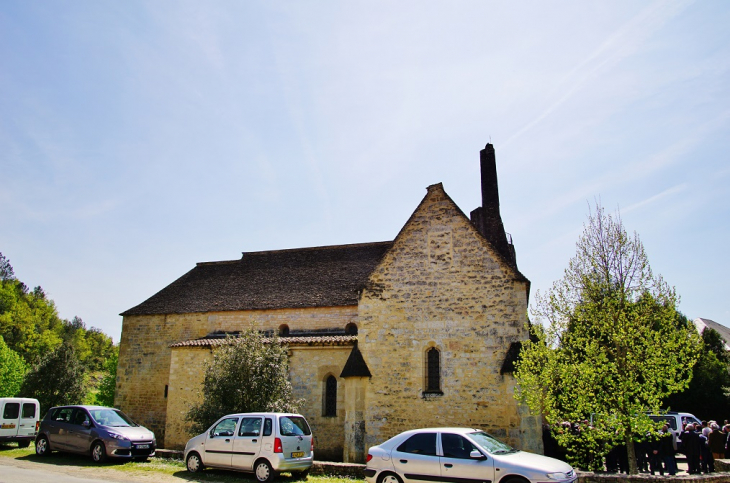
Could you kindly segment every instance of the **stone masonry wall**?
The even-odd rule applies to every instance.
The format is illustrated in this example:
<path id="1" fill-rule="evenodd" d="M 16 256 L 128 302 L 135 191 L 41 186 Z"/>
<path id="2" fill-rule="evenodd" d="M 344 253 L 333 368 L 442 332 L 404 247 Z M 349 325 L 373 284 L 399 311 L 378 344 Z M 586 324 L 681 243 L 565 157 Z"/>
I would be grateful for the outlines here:
<path id="1" fill-rule="evenodd" d="M 311 330 L 329 328 L 344 328 L 348 323 L 357 322 L 357 308 L 352 306 L 229 312 L 136 316 L 124 316 L 120 349 L 115 405 L 126 412 L 136 421 L 154 431 L 160 447 L 167 447 L 166 434 L 168 398 L 164 397 L 166 388 L 170 393 L 171 344 L 202 337 L 216 330 L 232 331 L 255 327 L 261 330 L 277 330 L 283 324 L 287 324 L 291 330 Z M 172 440 L 178 440 L 179 436 L 174 436 Z"/>
<path id="2" fill-rule="evenodd" d="M 339 376 L 353 346 L 294 346 L 289 349 L 290 377 L 295 398 L 305 400 L 298 411 L 308 420 L 313 432 L 316 458 L 331 461 L 341 461 L 344 440 L 345 392 L 345 382 Z M 188 439 L 194 435 L 184 417 L 190 407 L 200 401 L 199 390 L 204 378 L 205 362 L 212 360 L 213 350 L 208 347 L 177 347 L 172 350 L 170 370 L 168 400 L 167 404 L 166 449 L 183 449 Z M 337 404 L 337 417 L 323 417 L 323 408 L 324 382 L 329 375 L 333 375 L 338 379 Z"/>
<path id="3" fill-rule="evenodd" d="M 402 431 L 419 427 L 460 426 L 480 428 L 521 449 L 542 452 L 540 422 L 514 400 L 515 381 L 512 376 L 498 373 L 511 342 L 526 340 L 527 286 L 475 229 L 439 185 L 430 186 L 426 196 L 396 239 L 394 246 L 371 276 L 369 286 L 362 294 L 359 307 L 359 347 L 373 375 L 367 386 L 366 423 L 366 447 L 380 443 Z M 442 395 L 424 395 L 426 380 L 426 352 L 431 346 L 440 350 L 440 371 Z"/>

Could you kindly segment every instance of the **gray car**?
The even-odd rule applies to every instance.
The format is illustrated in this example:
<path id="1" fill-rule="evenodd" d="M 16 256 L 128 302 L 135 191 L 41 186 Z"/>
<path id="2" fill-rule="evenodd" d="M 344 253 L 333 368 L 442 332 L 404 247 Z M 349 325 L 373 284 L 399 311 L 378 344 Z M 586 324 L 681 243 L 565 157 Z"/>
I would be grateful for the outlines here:
<path id="1" fill-rule="evenodd" d="M 59 451 L 91 455 L 94 462 L 104 462 L 108 457 L 126 459 L 145 459 L 155 454 L 156 440 L 153 432 L 133 422 L 128 416 L 118 409 L 99 406 L 62 406 L 51 408 L 41 422 L 36 439 L 36 455 L 47 456 L 53 451 Z"/>

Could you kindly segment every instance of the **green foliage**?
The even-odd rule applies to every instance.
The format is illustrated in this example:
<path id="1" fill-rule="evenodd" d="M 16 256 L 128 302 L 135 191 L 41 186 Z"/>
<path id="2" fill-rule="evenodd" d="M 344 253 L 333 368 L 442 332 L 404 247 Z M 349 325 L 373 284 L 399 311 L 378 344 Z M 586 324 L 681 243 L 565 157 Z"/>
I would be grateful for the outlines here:
<path id="1" fill-rule="evenodd" d="M 113 353 L 106 362 L 106 371 L 98 387 L 98 391 L 96 395 L 96 404 L 111 407 L 114 405 L 114 401 L 116 385 L 116 380 L 118 360 L 118 347 L 116 347 Z"/>
<path id="2" fill-rule="evenodd" d="M 78 316 L 70 321 L 59 318 L 54 302 L 48 298 L 42 288 L 38 285 L 31 292 L 26 285 L 14 277 L 13 269 L 6 257 L 0 253 L 0 333 L 9 347 L 22 356 L 28 365 L 37 364 L 45 354 L 51 352 L 65 342 L 72 345 L 81 363 L 90 371 L 101 371 L 114 350 L 111 338 L 96 328 L 87 329 L 83 321 Z"/>
<path id="3" fill-rule="evenodd" d="M 39 400 L 42 414 L 53 406 L 68 404 L 79 404 L 83 402 L 86 391 L 84 383 L 84 369 L 76 357 L 73 347 L 67 344 L 62 345 L 42 358 L 27 374 L 22 385 L 21 392 L 25 397 L 31 397 Z"/>
<path id="4" fill-rule="evenodd" d="M 201 391 L 202 402 L 188 410 L 187 419 L 193 423 L 192 430 L 197 433 L 203 432 L 219 418 L 227 414 L 241 412 L 272 411 L 294 412 L 302 402 L 294 399 L 291 384 L 288 377 L 288 359 L 286 349 L 275 335 L 268 340 L 256 330 L 249 329 L 236 338 L 229 338 L 223 346 L 215 350 L 212 362 L 206 365 L 205 376 Z"/>
<path id="5" fill-rule="evenodd" d="M 23 358 L 5 344 L 4 339 L 0 335 L 0 397 L 12 397 L 18 395 L 26 372 L 27 372 L 27 366 Z"/>
<path id="6" fill-rule="evenodd" d="M 689 386 L 686 390 L 668 397 L 665 401 L 666 406 L 678 411 L 689 412 L 700 418 L 700 419 L 722 421 L 727 418 L 730 411 L 730 398 L 727 393 L 730 388 L 730 375 L 728 371 L 728 354 L 724 347 L 720 334 L 710 328 L 704 328 L 702 335 L 702 343 L 699 349 L 699 359 L 693 368 L 693 376 Z"/>
<path id="7" fill-rule="evenodd" d="M 595 213 L 591 213 L 578 242 L 576 255 L 570 261 L 563 278 L 555 283 L 546 295 L 538 293 L 533 315 L 545 325 L 533 327 L 534 341 L 525 342 L 515 374 L 519 387 L 516 397 L 527 404 L 533 411 L 542 413 L 548 423 L 555 427 L 565 421 L 575 422 L 592 419 L 591 430 L 555 432 L 557 441 L 568 450 L 568 456 L 575 465 L 589 467 L 597 463 L 613 444 L 626 442 L 629 453 L 630 473 L 637 473 L 633 449 L 634 435 L 644 435 L 656 426 L 645 413 L 659 411 L 664 398 L 687 387 L 697 356 L 698 337 L 693 328 L 678 322 L 676 292 L 659 277 L 653 275 L 638 235 L 628 236 L 619 217 L 608 216 L 599 205 Z"/>
<path id="8" fill-rule="evenodd" d="M 14 279 L 14 271 L 8 259 L 0 252 L 0 280 L 7 280 Z"/>

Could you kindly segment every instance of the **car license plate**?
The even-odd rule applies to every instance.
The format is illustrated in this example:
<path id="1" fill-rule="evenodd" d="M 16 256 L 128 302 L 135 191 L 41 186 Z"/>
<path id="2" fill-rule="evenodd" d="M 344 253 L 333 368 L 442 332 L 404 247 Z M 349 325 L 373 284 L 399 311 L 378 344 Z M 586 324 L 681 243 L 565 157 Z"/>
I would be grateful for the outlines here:
<path id="1" fill-rule="evenodd" d="M 139 449 L 149 449 L 150 445 L 148 444 L 142 444 L 140 445 L 136 445 L 136 448 Z"/>
<path id="2" fill-rule="evenodd" d="M 291 457 L 294 458 L 299 458 L 304 456 L 304 452 L 293 452 L 292 454 L 291 452 Z"/>

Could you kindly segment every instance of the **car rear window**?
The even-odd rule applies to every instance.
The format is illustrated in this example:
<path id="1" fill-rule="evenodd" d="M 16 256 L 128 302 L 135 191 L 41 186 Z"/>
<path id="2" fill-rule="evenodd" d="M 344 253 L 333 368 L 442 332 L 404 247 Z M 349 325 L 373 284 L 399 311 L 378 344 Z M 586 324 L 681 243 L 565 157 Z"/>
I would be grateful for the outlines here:
<path id="1" fill-rule="evenodd" d="M 35 418 L 36 414 L 36 405 L 33 403 L 24 403 L 22 409 L 22 418 Z"/>
<path id="2" fill-rule="evenodd" d="M 304 418 L 300 416 L 281 416 L 279 419 L 279 423 L 280 431 L 282 436 L 291 436 L 310 435 L 311 433 L 309 426 Z"/>
<path id="3" fill-rule="evenodd" d="M 19 403 L 7 403 L 4 408 L 3 413 L 3 419 L 17 419 L 19 415 L 20 405 Z"/>

